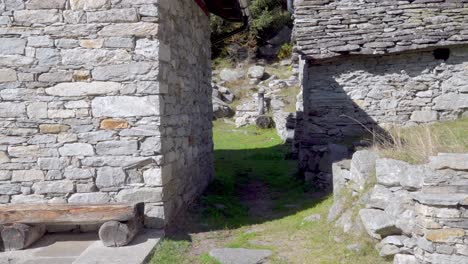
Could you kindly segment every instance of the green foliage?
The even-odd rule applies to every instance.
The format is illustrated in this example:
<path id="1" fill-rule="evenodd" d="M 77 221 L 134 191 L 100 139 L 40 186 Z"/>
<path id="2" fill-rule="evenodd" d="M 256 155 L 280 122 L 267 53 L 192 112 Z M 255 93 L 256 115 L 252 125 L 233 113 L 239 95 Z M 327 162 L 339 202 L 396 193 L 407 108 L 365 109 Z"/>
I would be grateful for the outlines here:
<path id="1" fill-rule="evenodd" d="M 289 58 L 292 56 L 292 52 L 293 46 L 291 43 L 284 43 L 280 48 L 277 56 L 279 60 L 281 60 Z"/>
<path id="2" fill-rule="evenodd" d="M 214 57 L 227 56 L 225 48 L 228 44 L 235 43 L 254 51 L 259 46 L 264 44 L 267 40 L 273 36 L 284 26 L 291 26 L 292 22 L 291 15 L 285 8 L 285 2 L 281 0 L 252 0 L 249 7 L 251 14 L 250 28 L 249 31 L 230 38 L 222 43 L 213 46 L 213 53 Z M 210 19 L 213 38 L 216 38 L 227 32 L 239 27 L 240 23 L 231 23 L 212 15 Z"/>
<path id="3" fill-rule="evenodd" d="M 188 250 L 190 246 L 190 242 L 186 241 L 178 241 L 167 239 L 163 239 L 156 248 L 156 253 L 151 260 L 149 264 L 171 264 L 175 263 L 186 264 L 190 263 L 184 256 Z"/>

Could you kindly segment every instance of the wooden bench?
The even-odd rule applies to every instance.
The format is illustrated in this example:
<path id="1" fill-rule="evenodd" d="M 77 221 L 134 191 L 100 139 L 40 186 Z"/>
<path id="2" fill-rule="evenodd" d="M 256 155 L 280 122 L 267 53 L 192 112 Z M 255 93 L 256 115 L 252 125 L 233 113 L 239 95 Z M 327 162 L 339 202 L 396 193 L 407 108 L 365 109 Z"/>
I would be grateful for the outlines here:
<path id="1" fill-rule="evenodd" d="M 131 242 L 135 236 L 142 227 L 143 204 L 132 205 L 124 204 L 90 205 L 56 204 L 36 204 L 32 205 L 12 205 L 0 206 L 0 229 L 5 251 L 17 250 L 24 249 L 42 237 L 46 233 L 46 224 L 62 225 L 79 224 L 99 224 L 103 223 L 99 230 L 99 237 L 105 246 L 112 247 L 117 247 L 124 246 Z"/>

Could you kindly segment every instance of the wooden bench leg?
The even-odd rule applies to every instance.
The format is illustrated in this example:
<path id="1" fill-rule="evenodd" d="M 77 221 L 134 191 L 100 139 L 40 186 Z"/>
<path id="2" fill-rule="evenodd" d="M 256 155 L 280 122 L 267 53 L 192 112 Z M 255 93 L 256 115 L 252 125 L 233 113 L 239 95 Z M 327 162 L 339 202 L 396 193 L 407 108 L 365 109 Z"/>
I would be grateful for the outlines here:
<path id="1" fill-rule="evenodd" d="M 104 223 L 101 227 L 99 231 L 99 235 L 100 239 L 105 246 L 110 247 L 119 247 L 127 245 L 130 243 L 142 227 L 142 222 L 138 219 L 134 219 L 124 223 L 116 221 L 111 221 Z"/>
<path id="2" fill-rule="evenodd" d="M 45 234 L 46 230 L 45 225 L 36 225 L 32 226 L 24 224 L 16 223 L 9 225 L 4 225 L 2 232 L 1 230 L 1 235 L 4 245 L 5 251 L 21 250 L 26 248 L 35 242 L 39 239 Z"/>

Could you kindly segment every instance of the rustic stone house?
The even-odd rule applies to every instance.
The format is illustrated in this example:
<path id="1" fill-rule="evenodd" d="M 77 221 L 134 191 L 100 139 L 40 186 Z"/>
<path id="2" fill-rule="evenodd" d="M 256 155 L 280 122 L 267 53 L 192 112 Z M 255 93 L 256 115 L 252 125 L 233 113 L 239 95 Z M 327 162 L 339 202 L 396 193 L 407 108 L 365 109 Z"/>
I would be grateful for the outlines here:
<path id="1" fill-rule="evenodd" d="M 391 124 L 408 125 L 433 122 L 439 120 L 448 120 L 468 115 L 468 1 L 430 0 L 397 1 L 363 0 L 295 0 L 295 53 L 299 56 L 303 103 L 298 108 L 298 127 L 296 131 L 296 143 L 299 149 L 299 160 L 307 178 L 325 187 L 330 185 L 331 163 L 348 155 L 348 148 L 342 145 L 370 130 L 374 131 Z"/>
<path id="2" fill-rule="evenodd" d="M 220 5 L 214 1 L 190 0 L 0 0 L 0 204 L 69 203 L 94 204 L 145 202 L 145 223 L 147 227 L 162 227 L 181 208 L 202 192 L 213 176 L 213 163 L 210 48 L 209 10 L 233 20 L 240 17 L 238 9 L 222 9 L 238 1 L 225 1 Z"/>

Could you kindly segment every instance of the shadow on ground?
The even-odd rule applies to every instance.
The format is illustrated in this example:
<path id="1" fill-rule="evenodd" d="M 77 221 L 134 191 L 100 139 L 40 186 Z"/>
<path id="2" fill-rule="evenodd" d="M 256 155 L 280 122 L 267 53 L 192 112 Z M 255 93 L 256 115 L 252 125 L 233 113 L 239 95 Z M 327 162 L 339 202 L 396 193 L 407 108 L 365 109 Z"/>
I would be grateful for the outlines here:
<path id="1" fill-rule="evenodd" d="M 216 178 L 210 185 L 201 198 L 186 211 L 177 217 L 175 222 L 169 225 L 167 232 L 167 237 L 172 240 L 182 240 L 191 241 L 191 234 L 232 229 L 259 224 L 269 221 L 280 219 L 312 207 L 319 203 L 328 195 L 304 183 L 297 171 L 297 160 L 287 159 L 290 146 L 282 145 L 277 145 L 272 147 L 251 149 L 231 150 L 215 150 L 215 164 Z"/>

